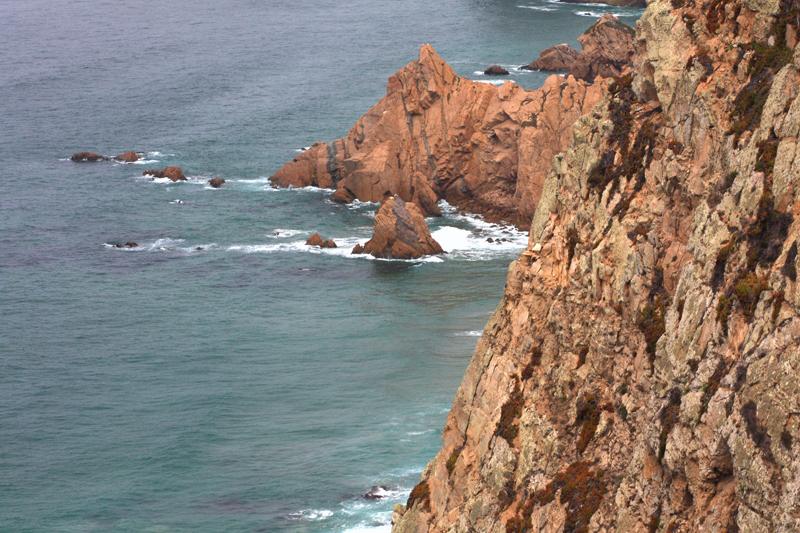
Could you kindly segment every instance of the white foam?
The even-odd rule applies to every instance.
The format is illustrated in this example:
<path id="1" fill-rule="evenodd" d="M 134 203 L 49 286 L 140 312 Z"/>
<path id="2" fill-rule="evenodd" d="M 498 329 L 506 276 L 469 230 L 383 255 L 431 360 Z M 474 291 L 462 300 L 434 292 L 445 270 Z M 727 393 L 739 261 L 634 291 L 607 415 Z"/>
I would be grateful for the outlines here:
<path id="1" fill-rule="evenodd" d="M 292 520 L 321 521 L 333 516 L 333 511 L 326 509 L 305 509 L 288 514 L 287 517 Z"/>
<path id="2" fill-rule="evenodd" d="M 543 6 L 521 5 L 517 5 L 518 8 L 529 9 L 537 11 L 548 12 L 556 11 L 558 9 L 556 8 L 549 7 Z"/>
<path id="3" fill-rule="evenodd" d="M 270 183 L 270 181 L 269 177 L 257 177 L 259 178 L 249 179 L 242 179 L 230 180 L 241 183 L 256 184 Z"/>
<path id="4" fill-rule="evenodd" d="M 471 80 L 477 83 L 484 83 L 493 85 L 498 86 L 500 86 L 507 82 L 512 83 L 516 83 L 512 80 L 508 79 L 504 80 Z"/>
<path id="5" fill-rule="evenodd" d="M 270 235 L 267 236 L 270 238 L 283 238 L 310 233 L 308 231 L 291 229 L 275 228 Z"/>
<path id="6" fill-rule="evenodd" d="M 391 533 L 391 524 L 379 525 L 370 525 L 361 523 L 357 525 L 347 529 L 343 530 L 343 533 Z"/>
<path id="7" fill-rule="evenodd" d="M 294 150 L 295 152 L 300 153 L 304 152 L 310 149 L 312 147 L 310 146 L 307 146 L 297 149 Z"/>
<path id="8" fill-rule="evenodd" d="M 482 336 L 482 331 L 478 330 L 471 330 L 469 331 L 465 331 L 454 333 L 453 336 L 460 337 L 478 337 Z"/>
<path id="9" fill-rule="evenodd" d="M 256 253 L 301 252 L 319 255 L 330 255 L 350 259 L 359 259 L 379 261 L 391 261 L 415 263 L 436 263 L 443 262 L 443 258 L 436 256 L 428 256 L 417 259 L 390 259 L 376 258 L 368 254 L 351 254 L 352 248 L 357 244 L 364 244 L 365 239 L 355 237 L 333 238 L 338 248 L 323 248 L 306 245 L 304 240 L 271 244 L 232 245 L 227 247 L 228 251 L 251 254 Z"/>

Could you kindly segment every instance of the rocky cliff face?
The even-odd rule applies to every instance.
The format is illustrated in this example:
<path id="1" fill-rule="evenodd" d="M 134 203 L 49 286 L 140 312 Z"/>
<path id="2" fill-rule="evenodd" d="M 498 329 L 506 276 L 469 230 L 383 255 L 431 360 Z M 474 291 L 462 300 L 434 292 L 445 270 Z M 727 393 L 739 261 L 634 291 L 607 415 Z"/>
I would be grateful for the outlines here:
<path id="1" fill-rule="evenodd" d="M 602 98 L 607 83 L 602 81 L 591 85 L 573 78 L 550 77 L 541 89 L 528 91 L 512 83 L 496 86 L 475 82 L 459 77 L 428 44 L 420 48 L 419 58 L 389 78 L 386 96 L 360 119 L 345 137 L 330 144 L 318 143 L 281 168 L 271 179 L 276 186 L 315 186 L 335 188 L 334 200 L 348 202 L 354 200 L 379 201 L 389 194 L 417 204 L 425 214 L 438 214 L 437 201 L 442 198 L 465 210 L 486 215 L 490 220 L 504 220 L 528 227 L 553 156 L 566 148 L 571 137 L 571 127 L 577 118 L 586 113 Z"/>
<path id="2" fill-rule="evenodd" d="M 504 297 L 486 328 L 456 396 L 444 431 L 442 448 L 395 517 L 395 532 L 438 531 L 520 532 L 525 531 L 800 531 L 800 316 L 800 291 L 797 280 L 800 227 L 800 50 L 797 45 L 800 8 L 796 0 L 653 0 L 638 25 L 636 71 L 615 81 L 603 101 L 574 127 L 570 148 L 554 158 L 532 225 L 528 249 L 510 266 Z"/>

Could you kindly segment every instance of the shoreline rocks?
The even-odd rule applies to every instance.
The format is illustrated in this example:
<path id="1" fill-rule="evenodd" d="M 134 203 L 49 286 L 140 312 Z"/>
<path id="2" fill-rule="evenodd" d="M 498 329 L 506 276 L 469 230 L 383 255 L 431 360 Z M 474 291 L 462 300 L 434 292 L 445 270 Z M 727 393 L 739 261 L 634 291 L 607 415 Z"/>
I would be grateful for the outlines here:
<path id="1" fill-rule="evenodd" d="M 503 67 L 499 65 L 492 65 L 484 70 L 484 75 L 493 76 L 505 76 L 509 75 L 509 71 Z"/>
<path id="2" fill-rule="evenodd" d="M 422 212 L 416 204 L 409 202 L 404 202 L 399 196 L 393 196 L 388 198 L 383 202 L 376 215 L 372 238 L 362 246 L 358 244 L 352 250 L 352 254 L 370 254 L 377 258 L 396 259 L 415 259 L 428 255 L 434 255 L 443 253 L 441 246 L 434 240 L 426 223 Z"/>
<path id="3" fill-rule="evenodd" d="M 182 168 L 178 166 L 169 166 L 162 169 L 148 169 L 143 171 L 143 175 L 161 179 L 166 178 L 173 182 L 186 181 L 187 179 L 184 174 Z"/>
<path id="4" fill-rule="evenodd" d="M 323 238 L 319 233 L 315 232 L 308 238 L 305 244 L 309 246 L 313 246 L 321 248 L 337 248 L 337 245 L 334 240 L 330 239 Z"/>
<path id="5" fill-rule="evenodd" d="M 226 182 L 227 181 L 222 178 L 218 177 L 214 177 L 208 180 L 208 184 L 213 188 L 219 188 L 223 186 Z"/>
<path id="6" fill-rule="evenodd" d="M 141 158 L 138 152 L 132 151 L 128 151 L 121 153 L 114 157 L 115 160 L 119 162 L 132 163 L 137 161 Z"/>
<path id="7" fill-rule="evenodd" d="M 548 48 L 541 52 L 538 58 L 531 63 L 522 67 L 523 69 L 559 72 L 566 72 L 578 79 L 592 83 L 597 76 L 606 78 L 618 76 L 631 65 L 634 52 L 634 40 L 635 32 L 633 28 L 623 23 L 612 14 L 605 14 L 578 38 L 581 48 L 580 53 L 565 43 Z"/>
<path id="8" fill-rule="evenodd" d="M 75 153 L 69 159 L 74 162 L 94 162 L 105 161 L 109 159 L 107 157 L 97 153 L 84 151 Z"/>

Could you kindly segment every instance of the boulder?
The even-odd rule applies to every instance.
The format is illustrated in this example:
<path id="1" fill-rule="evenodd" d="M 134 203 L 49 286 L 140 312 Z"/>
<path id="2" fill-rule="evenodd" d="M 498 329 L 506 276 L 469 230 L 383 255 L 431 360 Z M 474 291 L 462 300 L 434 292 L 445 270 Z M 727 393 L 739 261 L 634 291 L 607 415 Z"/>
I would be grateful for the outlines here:
<path id="1" fill-rule="evenodd" d="M 579 55 L 579 52 L 567 44 L 558 44 L 541 52 L 538 58 L 531 63 L 520 68 L 528 70 L 538 70 L 551 72 L 566 71 L 570 69 Z"/>
<path id="2" fill-rule="evenodd" d="M 509 75 L 509 71 L 501 66 L 497 65 L 490 65 L 484 72 L 485 75 L 496 76 L 502 76 Z"/>
<path id="3" fill-rule="evenodd" d="M 128 241 L 124 243 L 118 242 L 112 244 L 116 248 L 136 248 L 139 246 L 138 243 L 132 241 Z"/>
<path id="4" fill-rule="evenodd" d="M 383 202 L 376 215 L 373 236 L 362 248 L 355 247 L 352 253 L 367 253 L 379 258 L 406 259 L 415 259 L 423 256 L 443 253 L 441 246 L 433 238 L 426 223 L 422 212 L 416 204 L 403 201 L 399 196 L 392 196 Z"/>
<path id="5" fill-rule="evenodd" d="M 226 181 L 222 178 L 218 177 L 214 177 L 208 180 L 208 184 L 213 188 L 220 188 Z"/>
<path id="6" fill-rule="evenodd" d="M 327 239 L 323 238 L 320 234 L 315 232 L 306 240 L 306 245 L 311 246 L 322 248 L 337 248 L 336 242 L 331 239 Z"/>
<path id="7" fill-rule="evenodd" d="M 345 204 L 350 203 L 356 198 L 346 187 L 342 186 L 337 188 L 335 192 L 330 196 L 331 200 L 337 203 L 341 203 Z"/>
<path id="8" fill-rule="evenodd" d="M 79 152 L 74 154 L 69 158 L 74 162 L 94 162 L 103 161 L 107 160 L 107 157 L 93 152 Z"/>
<path id="9" fill-rule="evenodd" d="M 150 176 L 157 178 L 168 178 L 173 182 L 182 181 L 186 181 L 186 178 L 180 166 L 169 166 L 162 169 L 149 169 L 144 171 L 142 175 Z"/>
<path id="10" fill-rule="evenodd" d="M 371 500 L 378 500 L 383 499 L 391 495 L 390 490 L 388 487 L 381 485 L 375 485 L 370 488 L 370 490 L 363 494 L 363 498 Z"/>
<path id="11" fill-rule="evenodd" d="M 351 254 L 357 255 L 365 253 L 364 248 L 364 246 L 359 243 L 357 243 L 353 248 L 351 251 Z"/>
<path id="12" fill-rule="evenodd" d="M 140 158 L 138 153 L 134 151 L 127 151 L 117 155 L 114 159 L 119 162 L 133 163 L 139 160 Z"/>

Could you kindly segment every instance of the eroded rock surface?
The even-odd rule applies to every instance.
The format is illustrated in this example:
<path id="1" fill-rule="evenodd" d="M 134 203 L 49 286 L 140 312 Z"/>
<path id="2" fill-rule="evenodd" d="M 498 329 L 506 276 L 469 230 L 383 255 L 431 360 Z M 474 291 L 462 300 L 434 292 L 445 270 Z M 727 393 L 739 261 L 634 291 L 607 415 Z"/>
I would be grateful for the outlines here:
<path id="1" fill-rule="evenodd" d="M 376 215 L 373 236 L 364 246 L 358 245 L 354 248 L 353 253 L 367 253 L 379 258 L 406 259 L 415 259 L 423 256 L 443 253 L 441 246 L 434 240 L 426 223 L 423 214 L 416 204 L 409 202 L 404 202 L 400 197 L 390 197 L 383 202 Z"/>
<path id="2" fill-rule="evenodd" d="M 108 157 L 92 152 L 78 152 L 73 154 L 70 158 L 71 161 L 76 162 L 91 162 L 106 161 Z"/>
<path id="3" fill-rule="evenodd" d="M 121 162 L 132 163 L 137 161 L 141 158 L 138 153 L 134 151 L 128 151 L 121 153 L 114 157 L 115 160 Z"/>
<path id="4" fill-rule="evenodd" d="M 800 316 L 800 287 L 797 280 L 800 236 L 800 52 L 793 37 L 800 22 L 798 3 L 785 0 L 652 0 L 639 24 L 634 72 L 618 78 L 597 110 L 576 122 L 570 148 L 555 158 L 533 220 L 528 248 L 509 268 L 504 297 L 485 329 L 448 416 L 441 450 L 423 473 L 405 508 L 394 511 L 394 532 L 648 531 L 787 532 L 800 530 Z"/>
<path id="5" fill-rule="evenodd" d="M 154 178 L 159 178 L 161 179 L 166 178 L 173 182 L 182 181 L 187 181 L 181 167 L 177 166 L 169 166 L 162 169 L 150 169 L 143 171 L 143 175 L 150 176 Z"/>
<path id="6" fill-rule="evenodd" d="M 306 240 L 306 245 L 310 246 L 314 246 L 322 248 L 337 248 L 337 245 L 334 240 L 323 238 L 320 234 L 315 232 Z"/>
<path id="7" fill-rule="evenodd" d="M 531 70 L 539 70 L 552 72 L 561 71 L 567 71 L 572 67 L 579 56 L 579 52 L 567 44 L 563 43 L 546 49 L 540 53 L 539 57 L 528 65 L 520 68 Z"/>
<path id="8" fill-rule="evenodd" d="M 276 172 L 270 179 L 277 186 L 315 186 L 336 189 L 332 199 L 340 202 L 361 201 L 381 201 L 386 195 L 396 195 L 415 204 L 427 215 L 439 214 L 438 200 L 443 199 L 463 209 L 484 215 L 491 220 L 505 220 L 527 228 L 554 155 L 566 148 L 571 137 L 571 127 L 577 118 L 590 111 L 603 95 L 607 83 L 586 84 L 571 77 L 550 76 L 541 89 L 528 91 L 511 82 L 498 87 L 461 78 L 442 59 L 429 44 L 420 48 L 419 58 L 389 78 L 386 96 L 358 120 L 347 136 L 330 144 L 317 143 Z"/>

